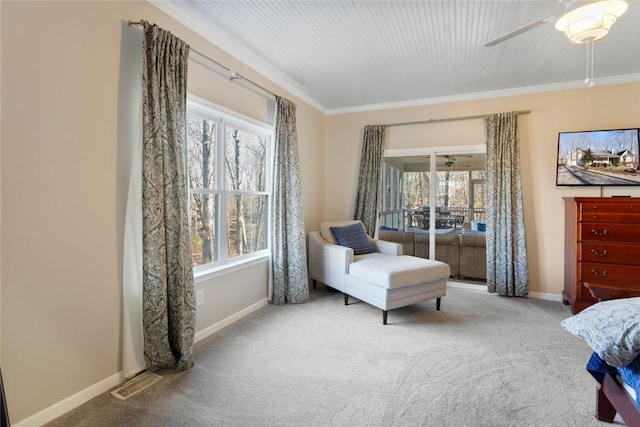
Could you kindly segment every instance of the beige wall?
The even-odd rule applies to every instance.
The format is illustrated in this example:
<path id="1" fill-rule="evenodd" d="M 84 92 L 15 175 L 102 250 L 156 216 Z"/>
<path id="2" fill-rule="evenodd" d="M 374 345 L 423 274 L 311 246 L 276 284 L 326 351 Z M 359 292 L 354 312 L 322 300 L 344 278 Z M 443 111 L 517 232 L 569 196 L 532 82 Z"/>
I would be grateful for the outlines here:
<path id="1" fill-rule="evenodd" d="M 0 336 L 1 338 L 2 324 L 2 261 L 1 263 L 2 255 L 2 245 L 0 244 Z M 2 241 L 2 183 L 1 178 L 2 174 L 0 172 L 0 242 Z M 2 81 L 2 47 L 0 42 L 0 81 Z M 1 152 L 2 154 L 2 132 L 0 132 L 0 166 L 2 162 Z M 2 128 L 2 102 L 0 102 L 0 131 Z M 2 24 L 2 9 L 0 6 L 0 36 L 2 32 L 1 26 Z M 1 355 L 2 353 L 2 341 L 0 338 L 0 368 L 2 365 Z M 2 87 L 1 83 L 0 84 L 0 101 L 2 98 Z"/>
<path id="2" fill-rule="evenodd" d="M 569 131 L 619 128 L 640 126 L 640 83 L 633 83 L 509 97 L 381 111 L 335 115 L 327 117 L 326 147 L 327 171 L 324 184 L 328 190 L 324 213 L 327 221 L 351 217 L 353 211 L 354 187 L 357 177 L 357 166 L 364 125 L 383 124 L 485 114 L 518 110 L 531 110 L 530 114 L 520 116 L 521 167 L 525 213 L 525 220 L 530 278 L 530 289 L 534 292 L 560 294 L 563 286 L 563 196 L 600 196 L 600 188 L 555 187 L 555 169 L 558 131 Z M 454 145 L 468 144 L 484 143 L 483 127 L 476 122 L 453 122 L 392 128 L 387 147 L 395 149 L 444 146 L 450 143 Z M 639 188 L 605 188 L 605 194 L 628 194 L 640 196 Z M 447 131 L 453 135 L 451 142 L 446 139 Z"/>
<path id="3" fill-rule="evenodd" d="M 1 248 L 1 361 L 11 419 L 14 424 L 102 381 L 117 376 L 121 369 L 121 288 L 124 218 L 133 138 L 135 134 L 138 103 L 136 51 L 141 50 L 141 33 L 127 26 L 126 21 L 145 19 L 173 32 L 196 49 L 297 104 L 299 141 L 305 197 L 305 221 L 315 228 L 322 218 L 324 195 L 323 169 L 324 116 L 169 18 L 148 2 L 2 2 L 1 7 L 2 75 L 2 151 Z M 205 304 L 198 307 L 197 332 L 267 298 L 268 265 L 266 261 L 246 269 L 238 270 L 195 285 L 205 291 Z M 189 91 L 256 119 L 265 120 L 269 117 L 267 100 L 190 61 Z"/>

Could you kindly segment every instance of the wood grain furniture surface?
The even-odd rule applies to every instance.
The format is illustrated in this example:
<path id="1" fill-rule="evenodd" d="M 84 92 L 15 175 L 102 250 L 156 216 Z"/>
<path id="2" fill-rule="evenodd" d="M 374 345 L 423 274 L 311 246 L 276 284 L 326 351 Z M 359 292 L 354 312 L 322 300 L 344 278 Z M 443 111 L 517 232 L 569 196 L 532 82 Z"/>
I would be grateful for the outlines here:
<path id="1" fill-rule="evenodd" d="M 596 419 L 613 424 L 616 413 L 620 414 L 627 426 L 640 426 L 640 412 L 637 408 L 634 400 L 627 392 L 617 376 L 607 373 L 604 376 L 601 386 L 596 389 Z"/>
<path id="2" fill-rule="evenodd" d="M 618 197 L 565 197 L 565 265 L 563 303 L 571 305 L 571 311 L 574 315 L 587 307 L 601 300 L 636 296 L 640 295 L 640 198 Z"/>

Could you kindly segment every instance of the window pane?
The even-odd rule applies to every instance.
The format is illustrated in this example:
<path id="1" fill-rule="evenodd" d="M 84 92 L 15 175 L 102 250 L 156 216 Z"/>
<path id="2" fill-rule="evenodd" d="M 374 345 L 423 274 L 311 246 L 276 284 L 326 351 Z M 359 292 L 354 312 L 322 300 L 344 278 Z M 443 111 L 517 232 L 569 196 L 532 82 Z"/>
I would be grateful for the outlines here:
<path id="1" fill-rule="evenodd" d="M 404 186 L 405 209 L 422 209 L 423 205 L 428 204 L 429 200 L 429 191 L 430 183 L 429 172 L 406 172 L 403 174 Z"/>
<path id="2" fill-rule="evenodd" d="M 261 195 L 234 195 L 229 198 L 228 209 L 228 258 L 246 254 L 267 248 L 266 241 L 267 234 L 266 225 L 266 216 L 267 212 L 266 207 L 267 196 Z"/>
<path id="3" fill-rule="evenodd" d="M 192 249 L 193 266 L 203 265 L 218 260 L 216 249 L 216 236 L 214 222 L 217 210 L 217 197 L 213 194 L 190 194 L 190 234 Z"/>
<path id="4" fill-rule="evenodd" d="M 193 189 L 214 189 L 216 138 L 216 132 L 217 122 L 206 119 L 193 114 L 187 114 L 187 132 L 188 170 L 190 186 Z"/>
<path id="5" fill-rule="evenodd" d="M 437 182 L 436 205 L 446 212 L 463 210 L 464 211 L 469 202 L 468 193 L 468 171 L 437 171 Z"/>
<path id="6" fill-rule="evenodd" d="M 472 204 L 470 208 L 471 216 L 471 221 L 482 221 L 486 220 L 486 208 L 485 204 L 486 198 L 486 185 L 485 180 L 477 180 L 472 183 L 473 197 Z"/>
<path id="7" fill-rule="evenodd" d="M 259 136 L 237 128 L 226 127 L 226 155 L 225 176 L 226 182 L 225 186 L 227 190 L 246 191 L 265 191 L 266 159 L 266 151 L 267 137 Z"/>

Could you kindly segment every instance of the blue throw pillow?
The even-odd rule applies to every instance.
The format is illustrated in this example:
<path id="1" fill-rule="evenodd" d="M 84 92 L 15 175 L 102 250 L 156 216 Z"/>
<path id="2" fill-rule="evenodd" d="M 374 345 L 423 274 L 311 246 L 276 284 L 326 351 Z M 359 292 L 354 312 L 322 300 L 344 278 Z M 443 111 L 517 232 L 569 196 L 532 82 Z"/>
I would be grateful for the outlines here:
<path id="1" fill-rule="evenodd" d="M 348 247 L 354 250 L 354 255 L 361 255 L 376 252 L 376 249 L 370 241 L 365 231 L 362 223 L 357 223 L 342 227 L 329 227 L 338 245 Z"/>

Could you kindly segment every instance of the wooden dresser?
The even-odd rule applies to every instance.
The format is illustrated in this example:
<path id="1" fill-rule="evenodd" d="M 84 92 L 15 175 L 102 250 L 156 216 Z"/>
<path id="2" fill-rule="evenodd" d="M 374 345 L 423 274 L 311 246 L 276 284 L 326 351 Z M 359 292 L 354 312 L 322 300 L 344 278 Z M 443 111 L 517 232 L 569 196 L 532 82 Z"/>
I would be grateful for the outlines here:
<path id="1" fill-rule="evenodd" d="M 565 267 L 563 303 L 571 305 L 571 312 L 575 314 L 600 300 L 634 296 L 640 296 L 640 198 L 599 198 L 565 197 L 564 201 L 565 205 Z"/>

